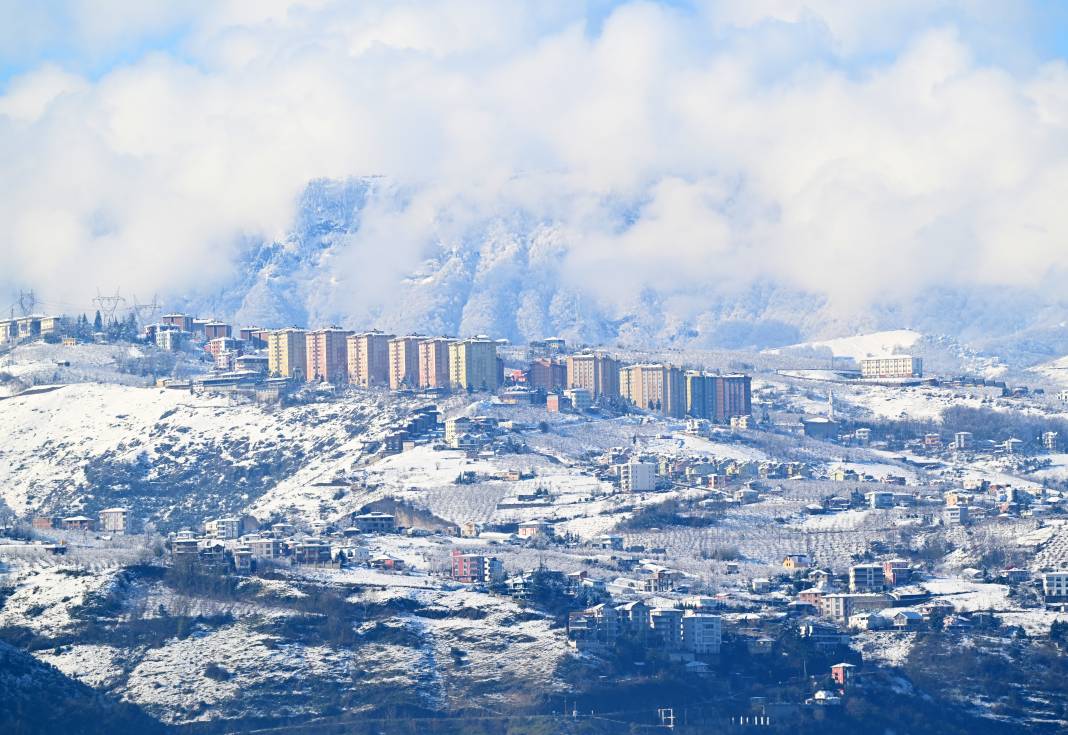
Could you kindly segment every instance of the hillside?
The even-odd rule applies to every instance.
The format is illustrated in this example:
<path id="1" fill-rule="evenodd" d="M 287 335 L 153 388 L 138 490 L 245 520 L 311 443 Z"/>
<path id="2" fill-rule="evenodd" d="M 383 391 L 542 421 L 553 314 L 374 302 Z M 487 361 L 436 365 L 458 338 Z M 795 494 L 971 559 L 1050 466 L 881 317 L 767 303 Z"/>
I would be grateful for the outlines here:
<path id="1" fill-rule="evenodd" d="M 200 520 L 204 515 L 238 511 L 285 482 L 298 488 L 326 480 L 357 465 L 413 403 L 365 393 L 348 395 L 345 399 L 276 406 L 210 394 L 196 396 L 184 391 L 94 383 L 79 383 L 5 400 L 0 411 L 0 430 L 6 438 L 0 451 L 0 498 L 16 512 L 91 513 L 120 502 L 136 504 L 144 518 L 169 529 Z"/>

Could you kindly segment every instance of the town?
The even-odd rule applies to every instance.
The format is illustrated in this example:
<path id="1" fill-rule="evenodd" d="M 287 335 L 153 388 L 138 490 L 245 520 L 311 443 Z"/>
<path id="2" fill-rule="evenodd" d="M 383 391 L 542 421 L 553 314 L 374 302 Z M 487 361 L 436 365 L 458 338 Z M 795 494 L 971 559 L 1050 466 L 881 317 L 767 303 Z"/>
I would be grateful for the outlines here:
<path id="1" fill-rule="evenodd" d="M 189 617 L 190 602 L 213 609 L 286 610 L 310 588 L 341 586 L 368 600 L 384 594 L 416 606 L 461 595 L 463 610 L 533 612 L 527 637 L 549 670 L 572 657 L 584 667 L 640 680 L 668 676 L 703 690 L 729 672 L 775 664 L 776 682 L 754 681 L 715 704 L 724 727 L 787 727 L 897 690 L 903 665 L 919 677 L 928 661 L 913 656 L 967 638 L 984 646 L 1033 638 L 1060 647 L 1068 619 L 1068 490 L 1063 481 L 1035 480 L 1061 460 L 1057 392 L 964 375 L 925 377 L 921 357 L 895 354 L 841 361 L 832 372 L 786 356 L 787 367 L 681 364 L 548 338 L 519 346 L 482 336 L 467 338 L 397 336 L 377 331 L 234 328 L 221 321 L 170 313 L 143 328 L 91 329 L 88 317 L 26 317 L 5 322 L 8 359 L 43 350 L 64 370 L 90 352 L 124 344 L 140 345 L 149 361 L 185 375 L 145 376 L 153 403 L 164 421 L 182 411 L 254 411 L 257 434 L 290 432 L 289 414 L 326 438 L 346 433 L 335 411 L 350 405 L 376 406 L 377 424 L 357 430 L 352 444 L 314 442 L 315 454 L 285 464 L 297 479 L 270 478 L 252 495 L 203 487 L 184 501 L 162 502 L 159 493 L 178 458 L 136 447 L 166 447 L 195 424 L 131 427 L 123 441 L 148 484 L 102 473 L 101 480 L 129 491 L 39 494 L 27 486 L 21 509 L 12 497 L 1 554 L 15 572 L 0 615 L 0 633 L 49 641 L 47 660 L 63 668 L 80 667 L 77 616 L 68 611 L 57 629 L 33 620 L 43 576 L 93 568 L 80 605 L 120 582 L 126 596 L 151 600 L 158 625 L 180 618 L 203 633 L 251 624 L 239 615 Z M 77 385 L 24 381 L 6 405 L 36 410 Z M 943 404 L 941 422 L 871 412 L 865 400 Z M 1026 706 L 991 703 L 1003 716 L 1041 718 Z M 477 658 L 447 634 L 456 667 Z M 157 706 L 175 723 L 188 717 L 168 698 Z M 543 673 L 539 679 L 547 694 L 561 685 Z M 230 512 L 205 513 L 212 501 Z M 183 363 L 154 362 L 168 353 Z M 242 425 L 236 414 L 220 427 Z"/>

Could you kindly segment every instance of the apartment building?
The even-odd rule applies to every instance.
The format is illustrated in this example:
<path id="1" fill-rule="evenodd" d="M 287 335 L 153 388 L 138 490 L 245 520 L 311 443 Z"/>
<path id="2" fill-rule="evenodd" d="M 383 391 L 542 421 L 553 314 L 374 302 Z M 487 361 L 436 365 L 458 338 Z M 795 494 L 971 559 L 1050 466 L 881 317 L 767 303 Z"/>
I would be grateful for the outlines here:
<path id="1" fill-rule="evenodd" d="M 502 579 L 504 575 L 503 563 L 497 557 L 488 557 L 481 554 L 466 554 L 458 549 L 453 549 L 451 556 L 451 578 L 456 581 L 469 584 L 490 583 Z"/>
<path id="2" fill-rule="evenodd" d="M 214 320 L 204 323 L 204 333 L 205 339 L 210 340 L 221 338 L 228 338 L 232 337 L 232 327 L 230 324 Z"/>
<path id="3" fill-rule="evenodd" d="M 390 339 L 387 345 L 389 369 L 388 377 L 389 387 L 394 390 L 417 387 L 419 382 L 420 363 L 419 358 L 419 345 L 423 338 L 415 336 L 403 336 Z"/>
<path id="4" fill-rule="evenodd" d="M 160 323 L 176 327 L 179 331 L 189 332 L 193 332 L 193 317 L 191 316 L 179 313 L 171 313 L 161 317 Z"/>
<path id="5" fill-rule="evenodd" d="M 690 610 L 685 613 L 682 619 L 682 641 L 686 649 L 700 655 L 714 655 L 720 653 L 722 637 L 722 620 L 720 615 Z"/>
<path id="6" fill-rule="evenodd" d="M 658 607 L 651 610 L 649 614 L 650 624 L 654 638 L 664 647 L 668 649 L 682 649 L 683 623 L 684 611 L 677 608 Z"/>
<path id="7" fill-rule="evenodd" d="M 347 339 L 347 357 L 350 383 L 364 388 L 389 386 L 389 341 L 395 337 L 373 329 L 373 331 L 350 335 Z"/>
<path id="8" fill-rule="evenodd" d="M 881 591 L 885 585 L 885 573 L 882 565 L 875 563 L 853 565 L 849 569 L 849 591 L 854 592 L 874 592 Z"/>
<path id="9" fill-rule="evenodd" d="M 478 337 L 449 343 L 450 382 L 453 387 L 466 390 L 495 392 L 500 384 L 496 343 L 486 337 Z"/>
<path id="10" fill-rule="evenodd" d="M 727 421 L 736 416 L 747 416 L 752 413 L 751 396 L 751 377 L 747 375 L 733 374 L 715 376 L 715 414 L 712 418 L 717 421 Z"/>
<path id="11" fill-rule="evenodd" d="M 567 388 L 580 388 L 589 391 L 594 400 L 602 398 L 612 399 L 620 397 L 620 362 L 602 353 L 582 353 L 569 356 L 566 361 L 567 381 Z"/>
<path id="12" fill-rule="evenodd" d="M 656 481 L 656 466 L 650 463 L 638 462 L 629 462 L 619 466 L 620 488 L 626 492 L 647 492 L 655 489 Z"/>
<path id="13" fill-rule="evenodd" d="M 449 340 L 445 338 L 431 338 L 420 341 L 418 348 L 418 372 L 417 383 L 419 388 L 449 388 Z"/>
<path id="14" fill-rule="evenodd" d="M 229 337 L 217 337 L 209 340 L 205 346 L 205 350 L 211 355 L 214 362 L 218 365 L 220 360 L 220 355 L 229 352 L 240 354 L 242 346 L 239 340 Z"/>
<path id="15" fill-rule="evenodd" d="M 751 377 L 744 375 L 721 375 L 689 370 L 685 375 L 686 415 L 718 422 L 727 422 L 734 418 L 751 415 Z"/>
<path id="16" fill-rule="evenodd" d="M 161 327 L 155 332 L 155 338 L 156 346 L 161 350 L 170 352 L 179 350 L 182 344 L 184 335 L 189 333 L 181 331 L 178 328 L 169 326 L 165 328 Z"/>
<path id="17" fill-rule="evenodd" d="M 714 375 L 698 371 L 686 371 L 684 378 L 686 397 L 686 414 L 692 417 L 713 420 L 716 413 L 716 384 Z"/>
<path id="18" fill-rule="evenodd" d="M 99 512 L 99 527 L 102 532 L 120 535 L 125 535 L 131 533 L 132 518 L 128 509 L 116 507 L 103 510 Z"/>
<path id="19" fill-rule="evenodd" d="M 1046 572 L 1041 575 L 1041 580 L 1043 595 L 1048 598 L 1064 598 L 1068 597 L 1068 571 L 1061 571 L 1059 572 Z"/>
<path id="20" fill-rule="evenodd" d="M 921 358 L 901 355 L 861 359 L 861 373 L 863 378 L 878 379 L 913 378 L 919 378 L 923 375 Z"/>
<path id="21" fill-rule="evenodd" d="M 268 336 L 268 367 L 270 375 L 304 380 L 307 375 L 307 359 L 306 336 L 305 330 L 296 328 L 288 328 L 271 332 Z"/>
<path id="22" fill-rule="evenodd" d="M 241 519 L 236 517 L 225 517 L 207 521 L 204 525 L 206 535 L 210 537 L 226 540 L 240 539 L 242 527 Z"/>
<path id="23" fill-rule="evenodd" d="M 591 408 L 593 403 L 592 395 L 589 390 L 580 388 L 574 388 L 563 391 L 563 395 L 571 404 L 572 409 L 578 412 L 583 412 Z"/>
<path id="24" fill-rule="evenodd" d="M 348 362 L 347 339 L 353 333 L 335 326 L 309 332 L 306 337 L 307 377 L 309 381 L 339 384 L 348 382 Z"/>
<path id="25" fill-rule="evenodd" d="M 562 361 L 549 358 L 539 358 L 532 361 L 529 368 L 527 382 L 531 388 L 540 388 L 549 392 L 557 391 L 566 387 L 567 383 L 567 364 Z"/>
<path id="26" fill-rule="evenodd" d="M 684 374 L 680 369 L 669 365 L 657 364 L 639 364 L 621 368 L 619 375 L 620 393 L 623 398 L 638 407 L 672 417 L 681 418 L 685 416 L 686 404 L 686 392 Z"/>

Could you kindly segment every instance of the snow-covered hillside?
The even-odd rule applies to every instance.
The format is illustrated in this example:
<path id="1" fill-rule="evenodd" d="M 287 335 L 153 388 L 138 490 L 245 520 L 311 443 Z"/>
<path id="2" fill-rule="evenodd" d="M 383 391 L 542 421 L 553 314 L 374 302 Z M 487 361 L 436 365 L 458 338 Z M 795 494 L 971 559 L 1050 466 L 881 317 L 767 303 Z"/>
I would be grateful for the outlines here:
<path id="1" fill-rule="evenodd" d="M 17 346 L 0 357 L 0 398 L 15 395 L 34 386 L 89 382 L 113 383 L 134 386 L 152 385 L 156 377 L 185 376 L 204 371 L 207 356 L 204 351 L 194 347 L 182 352 L 164 352 L 150 345 L 135 345 L 123 342 L 108 344 L 82 344 L 68 346 L 37 341 Z"/>
<path id="2" fill-rule="evenodd" d="M 359 462 L 365 450 L 411 407 L 412 401 L 389 399 L 370 393 L 354 393 L 340 400 L 283 407 L 264 405 L 217 395 L 192 395 L 185 391 L 87 383 L 6 399 L 0 408 L 0 433 L 6 438 L 0 447 L 0 496 L 15 512 L 89 512 L 121 502 L 135 504 L 145 518 L 169 525 L 203 520 L 203 516 L 241 509 L 283 481 L 296 492 L 303 486 L 327 479 Z"/>
<path id="3" fill-rule="evenodd" d="M 849 357 L 858 362 L 862 359 L 905 352 L 924 336 L 914 330 L 900 329 L 804 343 L 790 346 L 784 349 L 826 348 L 836 357 Z"/>

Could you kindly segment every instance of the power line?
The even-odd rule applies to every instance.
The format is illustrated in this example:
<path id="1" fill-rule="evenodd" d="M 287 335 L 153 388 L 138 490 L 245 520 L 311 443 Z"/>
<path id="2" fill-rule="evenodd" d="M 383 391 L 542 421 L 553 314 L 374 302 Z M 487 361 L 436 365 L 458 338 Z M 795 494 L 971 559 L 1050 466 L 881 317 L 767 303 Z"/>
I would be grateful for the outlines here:
<path id="1" fill-rule="evenodd" d="M 30 316 L 34 311 L 37 301 L 33 290 L 32 289 L 28 291 L 19 291 L 19 294 L 17 302 L 22 316 Z"/>
<path id="2" fill-rule="evenodd" d="M 158 294 L 154 294 L 151 303 L 140 303 L 135 293 L 133 296 L 133 302 L 130 308 L 140 326 L 153 323 L 157 315 L 162 309 L 158 299 Z"/>
<path id="3" fill-rule="evenodd" d="M 92 301 L 98 306 L 106 323 L 110 323 L 114 321 L 114 316 L 120 305 L 125 304 L 126 300 L 121 296 L 117 287 L 114 295 L 102 295 L 98 287 L 97 296 Z"/>

